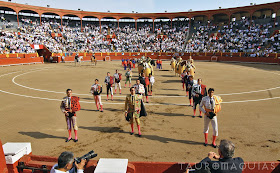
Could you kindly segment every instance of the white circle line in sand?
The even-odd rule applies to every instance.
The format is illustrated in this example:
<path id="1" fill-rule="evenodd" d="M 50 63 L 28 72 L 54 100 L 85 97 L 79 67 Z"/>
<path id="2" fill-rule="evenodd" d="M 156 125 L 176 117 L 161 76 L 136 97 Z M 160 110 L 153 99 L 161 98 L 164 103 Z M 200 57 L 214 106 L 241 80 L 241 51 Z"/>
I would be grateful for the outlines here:
<path id="1" fill-rule="evenodd" d="M 18 94 L 9 92 L 2 90 L 0 90 L 0 92 L 1 92 L 12 95 L 24 97 L 36 99 L 48 100 L 55 101 L 62 101 L 59 99 L 54 99 L 38 97 L 31 96 Z M 267 98 L 251 100 L 235 101 L 223 102 L 223 104 L 234 103 L 239 103 L 250 102 L 263 101 L 270 100 L 279 99 L 280 97 L 273 97 L 271 98 Z M 149 103 L 145 105 L 152 105 L 150 106 L 159 105 L 172 105 L 183 106 L 187 106 L 187 104 L 181 104 L 165 103 Z M 125 103 L 106 103 L 105 104 L 119 105 L 123 104 L 122 105 Z M 16 72 L 11 72 L 13 73 L 9 73 L 1 75 L 0 77 L 4 77 L 3 76 L 15 73 L 18 73 Z M 82 103 L 93 103 L 95 102 L 79 101 Z M 31 70 L 34 71 L 39 71 L 37 70 Z M 18 72 L 20 72 L 19 70 Z"/>
<path id="2" fill-rule="evenodd" d="M 4 76 L 6 76 L 12 74 L 21 72 L 22 70 L 18 71 L 17 71 L 4 74 L 0 75 L 0 78 Z M 36 68 L 29 71 L 33 72 L 31 71 L 37 71 L 37 69 L 41 69 L 42 71 L 42 68 Z"/>
<path id="3" fill-rule="evenodd" d="M 240 95 L 245 94 L 255 93 L 267 91 L 278 89 L 280 88 L 280 86 L 272 88 L 271 88 L 260 90 L 252 91 L 244 92 L 236 93 L 222 94 L 216 94 L 219 96 L 236 95 Z"/>
<path id="4" fill-rule="evenodd" d="M 20 76 L 30 73 L 35 72 L 33 71 L 38 71 L 47 70 L 45 69 L 41 69 L 39 70 L 35 70 L 28 72 L 17 75 L 12 79 L 12 81 L 14 84 L 27 89 L 43 92 L 47 92 L 61 94 L 65 94 L 65 92 L 52 91 L 48 90 L 38 89 L 22 85 L 16 82 L 15 79 Z M 235 93 L 221 94 L 216 94 L 219 96 L 223 96 L 238 95 L 254 93 L 263 92 L 278 89 L 280 88 L 280 86 L 276 86 L 278 87 L 264 89 L 260 90 L 251 91 Z M 171 98 L 186 97 L 184 96 L 167 96 L 160 95 L 156 96 L 151 96 L 149 97 L 156 98 Z M 86 94 L 72 93 L 76 95 L 93 96 L 90 94 Z M 268 73 L 271 73 L 276 75 L 280 75 L 280 74 L 273 72 L 269 72 L 265 71 Z M 116 97 L 127 97 L 125 96 L 113 96 Z M 237 68 L 247 68 L 245 67 L 234 67 Z M 107 95 L 100 95 L 104 97 Z"/>
<path id="5" fill-rule="evenodd" d="M 12 81 L 15 85 L 28 89 L 37 91 L 46 92 L 54 93 L 59 94 L 65 94 L 65 92 L 52 91 L 48 90 L 39 89 L 26 86 L 20 84 L 15 81 L 16 78 L 23 75 L 34 72 L 34 71 L 38 71 L 47 70 L 45 69 L 39 69 L 41 70 L 37 70 L 31 71 L 17 75 L 12 79 Z M 160 96 L 151 96 L 154 97 L 159 97 L 157 98 L 164 97 L 186 97 L 184 96 L 162 96 L 158 95 Z M 79 95 L 92 96 L 92 94 L 84 94 L 74 93 L 72 94 Z M 125 96 L 113 96 L 116 97 L 127 97 Z M 107 95 L 101 95 L 105 97 Z"/>
<path id="6" fill-rule="evenodd" d="M 37 97 L 25 95 L 13 93 L 2 90 L 0 90 L 0 92 L 16 96 L 19 96 L 29 98 L 45 100 L 54 101 L 62 101 L 62 99 L 53 99 L 49 98 Z M 237 103 L 253 102 L 262 101 L 270 100 L 279 99 L 280 97 L 274 97 L 272 98 L 267 98 L 252 100 L 235 101 L 226 102 L 222 102 L 222 104 Z M 146 103 L 145 105 L 149 106 L 162 105 L 166 105 L 183 106 L 188 106 L 188 104 L 184 104 L 162 103 Z M 102 102 L 106 105 L 124 105 L 124 103 L 106 103 Z M 82 103 L 88 103 L 92 104 L 95 102 L 81 101 L 79 102 Z"/>
<path id="7" fill-rule="evenodd" d="M 278 89 L 280 88 L 280 86 L 272 88 L 271 88 L 260 90 L 251 91 L 243 92 L 236 93 L 220 94 L 216 94 L 220 96 L 235 95 L 247 94 L 252 93 L 262 92 L 266 91 Z M 266 73 L 270 73 L 276 75 L 280 75 L 279 73 L 277 73 L 269 71 L 265 71 Z M 248 69 L 248 67 L 233 67 L 235 68 L 239 68 Z M 255 69 L 249 68 L 252 70 L 261 70 L 259 69 Z"/>

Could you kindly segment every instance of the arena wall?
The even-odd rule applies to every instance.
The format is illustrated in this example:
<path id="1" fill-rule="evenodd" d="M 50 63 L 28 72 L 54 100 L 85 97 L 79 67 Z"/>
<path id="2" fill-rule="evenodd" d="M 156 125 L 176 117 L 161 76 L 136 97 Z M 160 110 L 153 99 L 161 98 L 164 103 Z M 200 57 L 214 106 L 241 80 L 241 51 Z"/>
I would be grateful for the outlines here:
<path id="1" fill-rule="evenodd" d="M 261 63 L 276 64 L 280 64 L 280 60 L 277 53 L 269 54 L 269 57 L 244 57 L 244 53 L 220 53 L 213 55 L 213 53 L 142 53 L 144 52 L 122 53 L 117 52 L 113 53 L 95 53 L 96 59 L 100 61 L 105 60 L 106 57 L 111 57 L 106 59 L 115 60 L 120 60 L 124 58 L 139 58 L 143 56 L 149 57 L 155 59 L 170 60 L 175 54 L 176 57 L 181 56 L 186 61 L 191 55 L 194 60 L 203 61 L 211 61 L 215 56 L 218 62 L 236 62 Z M 21 64 L 27 64 L 44 63 L 44 58 L 42 57 L 38 57 L 38 54 L 0 54 L 0 66 L 14 65 Z M 62 60 L 63 53 L 53 53 L 52 55 L 53 59 L 52 62 L 60 63 Z M 92 53 L 79 53 L 79 56 L 83 56 L 83 61 L 91 61 Z M 65 56 L 65 62 L 74 62 L 75 57 L 76 53 L 74 53 L 70 56 Z M 45 59 L 45 61 L 50 62 L 50 59 Z"/>
<path id="2" fill-rule="evenodd" d="M 29 64 L 44 63 L 44 61 L 43 57 L 39 57 L 37 53 L 32 53 L 34 54 L 0 54 L 0 66 L 4 66 L 17 65 Z"/>
<path id="3" fill-rule="evenodd" d="M 277 57 L 280 56 L 276 53 L 271 54 L 270 53 L 268 57 L 244 57 L 244 53 L 220 53 L 213 55 L 213 53 L 146 53 L 135 52 L 131 53 L 95 53 L 95 56 L 97 60 L 104 60 L 106 59 L 104 58 L 109 56 L 111 60 L 120 60 L 124 58 L 139 58 L 143 56 L 149 57 L 153 59 L 171 60 L 172 56 L 176 55 L 176 57 L 181 56 L 185 60 L 187 60 L 191 55 L 194 60 L 207 61 L 211 61 L 212 57 L 217 57 L 217 61 L 220 62 L 238 62 L 259 63 L 280 64 L 280 59 Z M 79 53 L 79 56 L 83 56 L 83 61 L 90 61 L 92 56 L 92 53 Z M 53 58 L 55 62 L 61 62 L 62 57 L 61 59 L 62 54 L 53 54 L 54 58 Z M 73 62 L 74 60 L 75 54 L 70 55 L 72 56 L 65 57 L 65 61 L 68 62 Z"/>
<path id="4" fill-rule="evenodd" d="M 186 172 L 186 169 L 191 167 L 195 165 L 195 163 L 190 163 L 184 162 L 186 163 L 168 162 L 129 162 L 127 169 L 127 173 L 144 173 L 142 172 L 149 173 L 182 173 Z M 244 166 L 244 170 L 243 173 L 278 173 L 280 170 L 280 162 L 245 162 Z M 42 168 L 42 165 L 46 165 L 46 169 L 51 169 L 54 164 L 57 163 L 57 158 L 53 157 L 41 156 L 31 155 L 30 155 L 22 157 L 19 161 L 20 164 L 25 166 L 28 167 Z M 86 166 L 84 173 L 85 172 L 86 173 L 93 172 L 97 166 L 98 162 L 97 160 L 90 160 Z M 26 173 L 31 170 L 25 169 L 19 171 L 19 173 Z M 35 171 L 35 173 L 38 172 L 38 173 L 43 171 Z"/>
<path id="5" fill-rule="evenodd" d="M 3 173 L 8 173 L 8 169 L 7 169 L 5 157 L 4 152 L 2 147 L 0 147 L 0 172 Z M 0 146 L 2 146 L 2 143 L 0 139 Z"/>

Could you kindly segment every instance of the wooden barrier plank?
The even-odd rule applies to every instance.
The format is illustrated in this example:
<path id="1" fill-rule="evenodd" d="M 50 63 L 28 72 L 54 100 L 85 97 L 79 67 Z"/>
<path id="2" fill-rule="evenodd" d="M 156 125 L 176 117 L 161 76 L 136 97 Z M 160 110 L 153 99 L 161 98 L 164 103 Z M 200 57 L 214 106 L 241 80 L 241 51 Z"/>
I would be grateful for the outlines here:
<path id="1" fill-rule="evenodd" d="M 175 172 L 182 173 L 186 172 L 186 169 L 191 167 L 195 165 L 195 163 L 190 163 L 186 162 L 182 163 L 172 162 L 129 162 L 128 168 L 128 172 L 141 173 L 143 172 L 148 173 L 171 173 Z M 243 168 L 244 168 L 243 173 L 278 173 L 280 170 L 280 162 L 274 161 L 276 162 L 267 162 L 263 161 L 265 162 L 245 162 Z M 57 164 L 57 158 L 53 157 L 45 156 L 40 156 L 28 155 L 21 157 L 20 162 L 24 162 L 24 165 L 32 167 L 40 168 L 43 166 L 41 165 L 46 165 L 49 170 L 56 162 Z M 87 164 L 87 165 L 84 172 L 87 173 L 92 172 L 96 169 L 97 161 L 95 160 L 90 160 Z"/>
<path id="2" fill-rule="evenodd" d="M 43 63 L 43 58 L 41 57 L 36 57 L 34 58 L 12 58 L 0 59 L 0 66 L 7 65 L 13 65 L 22 64 L 37 63 Z"/>
<path id="3" fill-rule="evenodd" d="M 190 54 L 194 60 L 209 61 L 212 59 L 210 58 L 214 56 L 218 57 L 218 61 L 223 62 L 238 62 L 261 63 L 265 63 L 280 64 L 280 59 L 276 58 L 277 54 L 272 54 L 268 57 L 240 57 L 240 55 L 245 55 L 242 53 L 233 53 L 234 56 L 225 56 L 231 53 L 223 53 L 214 55 L 211 53 L 196 53 L 194 54 L 190 53 L 174 53 L 176 54 L 181 56 L 183 60 L 189 59 Z M 140 58 L 144 55 L 153 59 L 157 59 L 170 60 L 174 54 L 172 53 L 163 53 L 159 52 L 155 53 L 151 52 L 143 53 L 136 52 L 128 53 L 115 52 L 111 53 L 95 53 L 96 60 L 104 60 L 105 57 L 109 56 L 111 60 L 120 60 L 124 58 Z M 0 65 L 10 65 L 43 62 L 38 56 L 37 52 L 32 54 L 10 54 L 8 59 L 6 54 L 0 54 Z M 79 53 L 80 56 L 83 56 L 83 61 L 90 61 L 91 59 L 92 53 Z M 64 61 L 69 62 L 67 61 L 73 62 L 76 53 L 74 53 L 70 56 L 66 56 Z M 60 55 L 66 55 L 63 53 L 53 53 L 55 61 L 59 62 L 62 60 L 57 58 L 62 56 Z M 30 58 L 34 56 L 36 58 Z"/>

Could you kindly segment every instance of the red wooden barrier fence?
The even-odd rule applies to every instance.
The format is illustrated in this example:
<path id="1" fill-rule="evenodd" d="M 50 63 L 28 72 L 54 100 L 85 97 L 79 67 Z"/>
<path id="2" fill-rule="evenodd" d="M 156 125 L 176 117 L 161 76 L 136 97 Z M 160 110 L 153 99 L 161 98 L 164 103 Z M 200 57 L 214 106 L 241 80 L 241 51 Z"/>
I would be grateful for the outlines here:
<path id="1" fill-rule="evenodd" d="M 188 163 L 166 162 L 129 162 L 127 170 L 127 173 L 185 173 L 187 168 L 193 167 L 192 166 L 196 163 Z M 245 162 L 244 167 L 243 173 L 279 173 L 280 171 L 280 162 L 274 161 L 276 162 Z M 25 166 L 41 168 L 43 166 L 41 165 L 46 165 L 47 169 L 51 169 L 53 165 L 57 163 L 57 158 L 53 157 L 43 156 L 30 155 L 22 157 L 19 161 L 19 162 L 23 162 Z M 90 160 L 87 164 L 85 168 L 85 173 L 92 173 L 95 169 L 97 165 L 98 161 L 94 160 Z M 24 171 L 20 171 L 20 173 L 27 173 L 28 171 L 26 170 Z M 41 172 L 43 171 L 37 171 L 39 172 L 37 173 Z"/>
<path id="2" fill-rule="evenodd" d="M 280 64 L 280 60 L 277 53 L 273 53 L 268 56 L 270 57 L 244 57 L 244 53 L 216 53 L 214 56 L 213 53 L 160 53 L 162 52 L 157 53 L 133 52 L 128 53 L 128 52 L 123 53 L 119 52 L 115 52 L 111 53 L 95 53 L 96 60 L 102 60 L 106 59 L 115 60 L 120 60 L 124 58 L 139 58 L 143 56 L 149 57 L 153 59 L 157 59 L 170 60 L 172 56 L 176 55 L 176 57 L 181 56 L 185 60 L 191 56 L 195 60 L 211 61 L 211 57 L 217 57 L 217 61 L 222 62 L 233 62 L 231 61 L 240 62 L 265 63 Z M 21 64 L 28 63 L 34 63 L 43 62 L 42 58 L 38 58 L 38 53 L 32 54 L 0 54 L 0 66 L 3 65 Z M 63 53 L 53 53 L 52 56 L 54 62 L 61 62 L 62 56 L 64 56 L 66 62 L 73 62 L 75 58 L 76 53 L 72 53 L 71 55 Z M 83 56 L 83 61 L 90 61 L 93 53 L 78 53 L 79 56 Z M 30 58 L 34 56 L 36 58 Z"/>

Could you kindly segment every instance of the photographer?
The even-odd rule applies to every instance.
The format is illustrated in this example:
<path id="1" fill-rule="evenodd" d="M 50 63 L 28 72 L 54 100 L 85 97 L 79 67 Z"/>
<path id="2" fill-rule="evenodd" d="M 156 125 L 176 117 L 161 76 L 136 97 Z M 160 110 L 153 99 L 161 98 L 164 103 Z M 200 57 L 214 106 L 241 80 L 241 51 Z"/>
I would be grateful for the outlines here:
<path id="1" fill-rule="evenodd" d="M 210 169 L 211 173 L 237 173 L 242 173 L 242 171 L 244 163 L 243 159 L 239 157 L 235 158 L 233 158 L 235 150 L 235 146 L 231 141 L 225 140 L 221 140 L 218 150 L 219 155 L 213 152 L 209 152 L 207 157 L 200 162 L 199 164 L 195 165 L 197 170 L 199 168 L 205 169 L 200 165 L 205 165 Z M 215 159 L 219 161 L 212 161 L 212 159 Z"/>
<path id="2" fill-rule="evenodd" d="M 85 159 L 81 160 L 81 162 L 77 164 L 78 163 L 74 162 L 74 156 L 72 152 L 68 152 L 66 151 L 62 153 L 61 153 L 58 159 L 58 163 L 53 166 L 50 172 L 51 173 L 65 173 L 63 172 L 70 173 L 74 173 L 75 171 L 75 166 L 77 169 L 77 173 L 83 173 L 84 166 L 86 162 L 86 160 Z"/>

